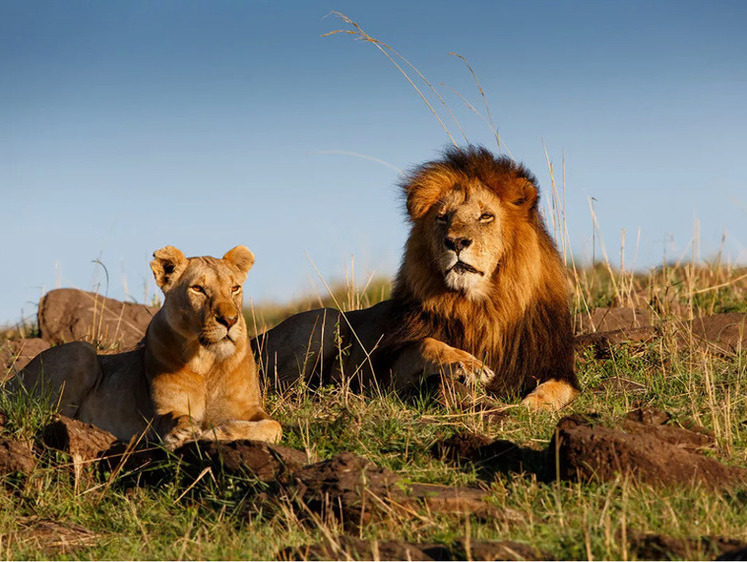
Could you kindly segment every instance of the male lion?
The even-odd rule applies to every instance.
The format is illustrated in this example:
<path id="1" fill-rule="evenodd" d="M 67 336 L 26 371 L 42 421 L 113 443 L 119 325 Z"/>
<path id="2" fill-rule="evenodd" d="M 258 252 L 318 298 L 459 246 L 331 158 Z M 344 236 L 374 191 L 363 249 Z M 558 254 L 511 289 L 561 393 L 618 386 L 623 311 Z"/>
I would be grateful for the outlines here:
<path id="1" fill-rule="evenodd" d="M 572 330 L 565 268 L 538 212 L 537 180 L 526 168 L 506 157 L 496 157 L 484 148 L 471 146 L 446 150 L 443 160 L 429 162 L 416 169 L 403 183 L 407 212 L 412 224 L 401 267 L 394 286 L 392 298 L 370 308 L 343 314 L 328 308 L 294 315 L 253 342 L 268 381 L 283 385 L 300 378 L 320 377 L 321 382 L 351 378 L 363 386 L 380 385 L 403 389 L 414 386 L 426 376 L 446 371 L 484 384 L 488 390 L 498 394 L 529 393 L 522 402 L 531 409 L 560 409 L 579 393 L 574 368 Z"/>
<path id="2" fill-rule="evenodd" d="M 236 246 L 220 259 L 207 256 L 188 258 L 175 247 L 167 246 L 155 252 L 151 266 L 157 283 L 165 295 L 164 305 L 154 316 L 139 347 L 126 353 L 98 356 L 94 347 L 88 343 L 76 342 L 52 348 L 38 355 L 18 376 L 24 387 L 58 403 L 62 414 L 96 425 L 124 440 L 142 432 L 152 423 L 152 429 L 171 450 L 190 438 L 220 440 L 250 439 L 277 442 L 281 436 L 281 427 L 263 409 L 256 364 L 250 351 L 245 322 L 242 313 L 242 285 L 254 261 L 254 255 L 244 246 Z"/>

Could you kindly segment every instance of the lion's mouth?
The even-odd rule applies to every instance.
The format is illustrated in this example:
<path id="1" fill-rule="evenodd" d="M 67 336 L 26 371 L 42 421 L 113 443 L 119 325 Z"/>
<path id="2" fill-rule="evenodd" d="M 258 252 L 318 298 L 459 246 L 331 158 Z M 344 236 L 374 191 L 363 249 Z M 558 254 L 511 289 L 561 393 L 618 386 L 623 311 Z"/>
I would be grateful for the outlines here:
<path id="1" fill-rule="evenodd" d="M 459 260 L 449 269 L 447 273 L 452 271 L 458 274 L 466 273 L 477 274 L 484 277 L 484 272 L 479 270 L 467 263 Z"/>

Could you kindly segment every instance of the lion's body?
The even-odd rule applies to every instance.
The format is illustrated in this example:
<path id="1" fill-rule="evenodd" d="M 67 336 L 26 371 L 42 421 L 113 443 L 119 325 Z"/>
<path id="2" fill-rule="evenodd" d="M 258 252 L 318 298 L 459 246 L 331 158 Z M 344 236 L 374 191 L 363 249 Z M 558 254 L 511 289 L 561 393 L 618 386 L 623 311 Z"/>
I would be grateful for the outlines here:
<path id="1" fill-rule="evenodd" d="M 38 356 L 19 374 L 19 381 L 27 389 L 44 395 L 58 404 L 61 413 L 101 427 L 121 439 L 128 439 L 150 427 L 172 448 L 191 438 L 227 440 L 237 439 L 280 440 L 281 427 L 264 412 L 256 365 L 250 351 L 242 309 L 241 287 L 253 262 L 252 253 L 240 246 L 230 251 L 220 260 L 211 257 L 187 258 L 176 248 L 168 247 L 156 252 L 151 266 L 166 297 L 164 304 L 151 321 L 142 344 L 134 350 L 114 355 L 98 355 L 91 344 L 76 342 L 49 349 Z"/>
<path id="2" fill-rule="evenodd" d="M 255 341 L 269 382 L 288 383 L 300 377 L 322 376 L 322 381 L 348 377 L 361 382 L 364 387 L 376 384 L 404 389 L 445 368 L 471 379 L 478 379 L 497 394 L 530 393 L 524 403 L 533 408 L 560 408 L 577 394 L 568 288 L 563 264 L 538 212 L 536 180 L 526 169 L 506 158 L 497 158 L 482 148 L 448 150 L 444 160 L 428 163 L 417 169 L 403 185 L 412 227 L 391 299 L 368 309 L 344 314 L 328 309 L 293 316 Z"/>

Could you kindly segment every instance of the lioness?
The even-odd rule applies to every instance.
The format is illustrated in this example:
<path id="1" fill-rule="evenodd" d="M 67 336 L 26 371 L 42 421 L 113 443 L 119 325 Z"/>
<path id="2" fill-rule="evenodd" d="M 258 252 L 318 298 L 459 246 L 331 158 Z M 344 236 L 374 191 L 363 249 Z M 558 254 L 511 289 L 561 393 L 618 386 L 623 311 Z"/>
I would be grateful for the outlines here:
<path id="1" fill-rule="evenodd" d="M 506 157 L 496 157 L 484 148 L 472 146 L 447 150 L 442 160 L 425 163 L 410 174 L 402 184 L 412 226 L 391 299 L 369 308 L 344 314 L 330 308 L 296 314 L 252 342 L 269 382 L 283 386 L 300 378 L 319 377 L 322 383 L 348 378 L 364 387 L 378 385 L 402 390 L 417 384 L 425 376 L 445 371 L 482 382 L 491 392 L 502 394 L 522 393 L 523 403 L 532 409 L 560 409 L 579 393 L 574 369 L 572 328 L 565 268 L 538 212 L 538 182 L 526 168 Z"/>
<path id="2" fill-rule="evenodd" d="M 248 337 L 242 311 L 242 285 L 254 261 L 254 255 L 244 246 L 236 246 L 220 259 L 207 256 L 188 258 L 175 247 L 167 246 L 155 252 L 151 267 L 158 285 L 165 294 L 164 304 L 151 320 L 142 344 L 136 350 L 114 355 L 99 355 L 89 343 L 75 342 L 52 348 L 38 355 L 19 375 L 19 382 L 27 389 L 44 395 L 58 404 L 61 413 L 101 427 L 121 439 L 127 439 L 146 430 L 151 423 L 153 432 L 172 450 L 188 439 L 234 440 L 249 439 L 276 442 L 281 438 L 281 426 L 264 412 L 255 361 L 249 350 Z"/>

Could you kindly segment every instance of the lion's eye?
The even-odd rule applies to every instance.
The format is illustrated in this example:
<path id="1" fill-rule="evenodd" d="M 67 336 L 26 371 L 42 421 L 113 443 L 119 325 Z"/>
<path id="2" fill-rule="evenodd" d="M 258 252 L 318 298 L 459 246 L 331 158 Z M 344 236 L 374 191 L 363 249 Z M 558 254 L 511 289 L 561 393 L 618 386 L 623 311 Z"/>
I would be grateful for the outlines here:
<path id="1" fill-rule="evenodd" d="M 232 294 L 236 294 L 240 292 L 241 291 L 241 287 L 240 285 L 236 285 L 231 288 Z"/>
<path id="2" fill-rule="evenodd" d="M 205 288 L 199 285 L 194 285 L 189 288 L 196 293 L 203 294 L 205 293 Z"/>
<path id="3" fill-rule="evenodd" d="M 484 213 L 479 217 L 480 222 L 485 223 L 487 223 L 493 221 L 495 217 L 493 214 L 489 213 Z"/>
<path id="4" fill-rule="evenodd" d="M 446 214 L 438 214 L 435 219 L 437 223 L 441 224 L 445 224 L 447 222 L 448 218 Z"/>

